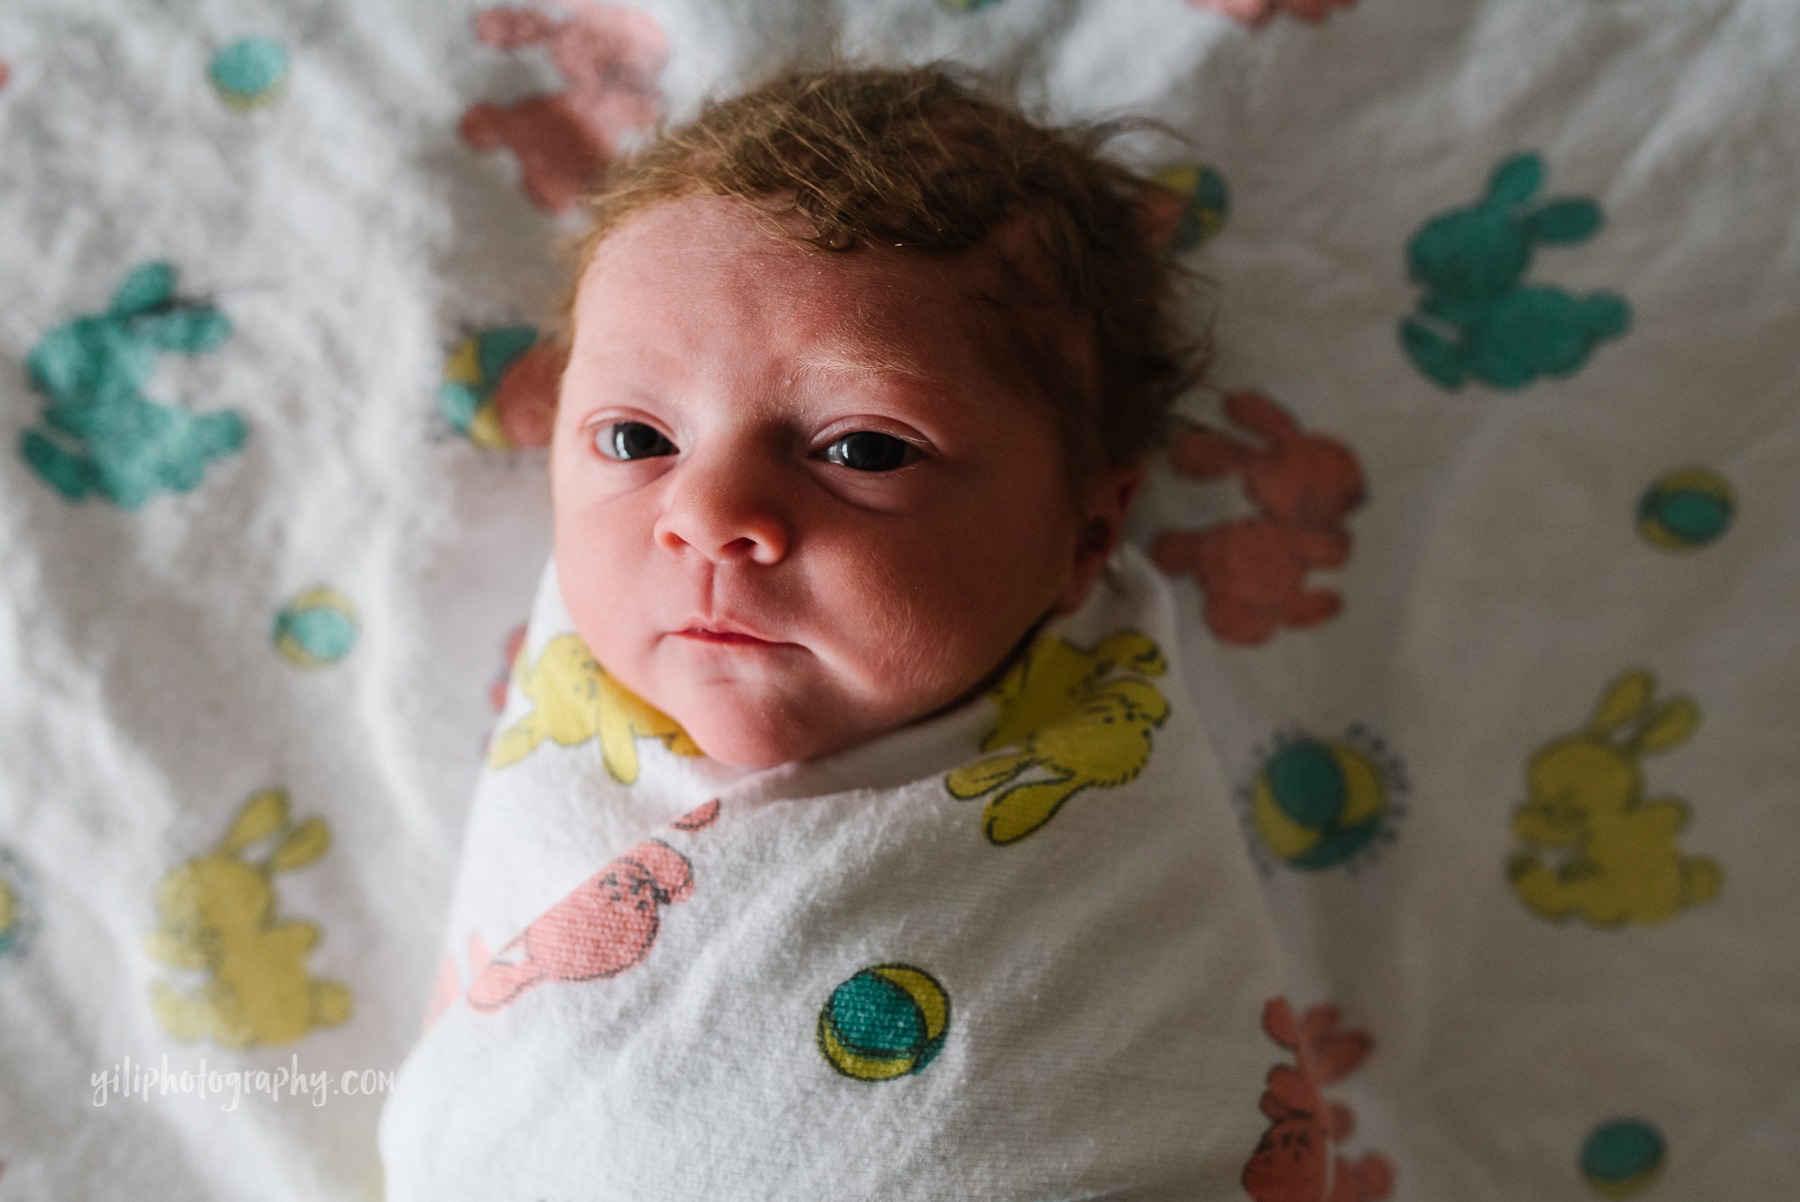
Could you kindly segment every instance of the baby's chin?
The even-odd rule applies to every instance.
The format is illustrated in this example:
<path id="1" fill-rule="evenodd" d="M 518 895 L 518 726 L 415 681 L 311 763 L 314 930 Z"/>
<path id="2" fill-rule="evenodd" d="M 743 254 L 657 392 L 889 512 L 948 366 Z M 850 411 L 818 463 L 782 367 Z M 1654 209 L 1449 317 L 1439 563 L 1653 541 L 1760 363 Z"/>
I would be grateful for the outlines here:
<path id="1" fill-rule="evenodd" d="M 668 711 L 705 755 L 717 762 L 746 769 L 765 769 L 792 762 L 819 758 L 859 746 L 887 732 L 887 727 L 867 729 L 832 722 L 819 715 L 795 715 L 705 703 L 675 707 Z"/>

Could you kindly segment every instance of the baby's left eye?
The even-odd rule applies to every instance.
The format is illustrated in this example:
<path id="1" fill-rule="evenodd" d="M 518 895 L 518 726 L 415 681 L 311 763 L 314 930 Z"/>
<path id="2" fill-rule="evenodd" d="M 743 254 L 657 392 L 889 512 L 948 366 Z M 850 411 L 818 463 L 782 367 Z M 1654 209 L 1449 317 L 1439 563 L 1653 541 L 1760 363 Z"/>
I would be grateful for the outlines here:
<path id="1" fill-rule="evenodd" d="M 595 434 L 595 447 L 608 458 L 623 461 L 629 461 L 675 454 L 677 450 L 665 435 L 646 423 L 633 421 L 615 422 Z"/>
<path id="2" fill-rule="evenodd" d="M 919 454 L 916 448 L 900 438 L 873 431 L 859 431 L 844 436 L 828 446 L 824 455 L 828 462 L 860 471 L 871 472 L 891 471 L 915 462 Z"/>

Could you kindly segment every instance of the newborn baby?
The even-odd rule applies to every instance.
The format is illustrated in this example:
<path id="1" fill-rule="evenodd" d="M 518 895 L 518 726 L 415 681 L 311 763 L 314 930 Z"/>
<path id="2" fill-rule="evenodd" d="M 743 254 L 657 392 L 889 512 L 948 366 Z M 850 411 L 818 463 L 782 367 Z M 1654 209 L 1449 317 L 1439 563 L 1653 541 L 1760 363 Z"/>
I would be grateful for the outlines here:
<path id="1" fill-rule="evenodd" d="M 1231 1197 L 1259 1133 L 1262 1000 L 1279 990 L 1246 853 L 1183 679 L 1168 589 L 1118 537 L 1170 400 L 1192 380 L 1197 358 L 1171 313 L 1171 279 L 1153 244 L 1144 183 L 1094 155 L 1098 136 L 1047 131 L 932 69 L 793 76 L 706 110 L 616 171 L 600 197 L 579 274 L 551 458 L 556 543 L 473 813 L 432 1019 L 383 1121 L 389 1199 Z"/>
<path id="2" fill-rule="evenodd" d="M 747 202 L 699 194 L 650 207 L 599 244 L 583 274 L 552 450 L 556 562 L 573 626 L 611 676 L 676 721 L 711 759 L 755 769 L 844 751 L 963 701 L 992 680 L 1044 618 L 1078 609 L 1111 549 L 1142 469 L 1135 463 L 1087 465 L 1075 484 L 1053 409 L 1034 380 L 1034 351 L 1094 389 L 1084 332 L 1063 313 L 1034 314 L 997 251 L 984 248 L 954 258 L 875 251 L 811 254 L 773 237 Z M 1034 315 L 1043 328 L 1015 328 Z"/>

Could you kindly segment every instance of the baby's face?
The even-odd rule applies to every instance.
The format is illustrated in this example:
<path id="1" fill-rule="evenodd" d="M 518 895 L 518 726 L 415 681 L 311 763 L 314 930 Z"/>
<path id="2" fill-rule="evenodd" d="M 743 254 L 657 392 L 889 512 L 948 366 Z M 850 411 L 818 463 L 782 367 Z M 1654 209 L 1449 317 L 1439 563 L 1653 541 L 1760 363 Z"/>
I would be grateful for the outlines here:
<path id="1" fill-rule="evenodd" d="M 857 251 L 830 256 L 774 239 L 737 202 L 698 197 L 650 208 L 605 240 L 581 281 L 552 451 L 556 556 L 564 599 L 578 631 L 608 671 L 681 724 L 710 757 L 756 768 L 843 750 L 940 710 L 980 686 L 1040 618 L 1077 607 L 1097 576 L 1135 484 L 1135 473 L 1114 473 L 1081 499 L 1071 497 L 1052 414 L 1000 349 L 995 306 L 970 297 L 993 286 L 981 255 L 950 263 Z"/>

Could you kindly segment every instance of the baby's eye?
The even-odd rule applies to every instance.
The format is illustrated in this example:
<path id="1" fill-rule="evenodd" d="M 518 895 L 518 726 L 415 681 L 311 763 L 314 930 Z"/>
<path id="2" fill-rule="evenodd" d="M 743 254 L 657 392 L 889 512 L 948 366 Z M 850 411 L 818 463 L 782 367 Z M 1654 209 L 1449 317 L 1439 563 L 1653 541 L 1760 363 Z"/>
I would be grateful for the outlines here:
<path id="1" fill-rule="evenodd" d="M 859 431 L 847 435 L 833 443 L 825 450 L 827 462 L 859 471 L 872 472 L 891 471 L 914 462 L 918 457 L 917 449 L 903 439 L 873 431 Z"/>
<path id="2" fill-rule="evenodd" d="M 600 453 L 612 459 L 626 461 L 676 454 L 676 448 L 668 438 L 648 424 L 634 421 L 623 421 L 614 423 L 601 429 L 595 434 L 595 444 Z"/>

